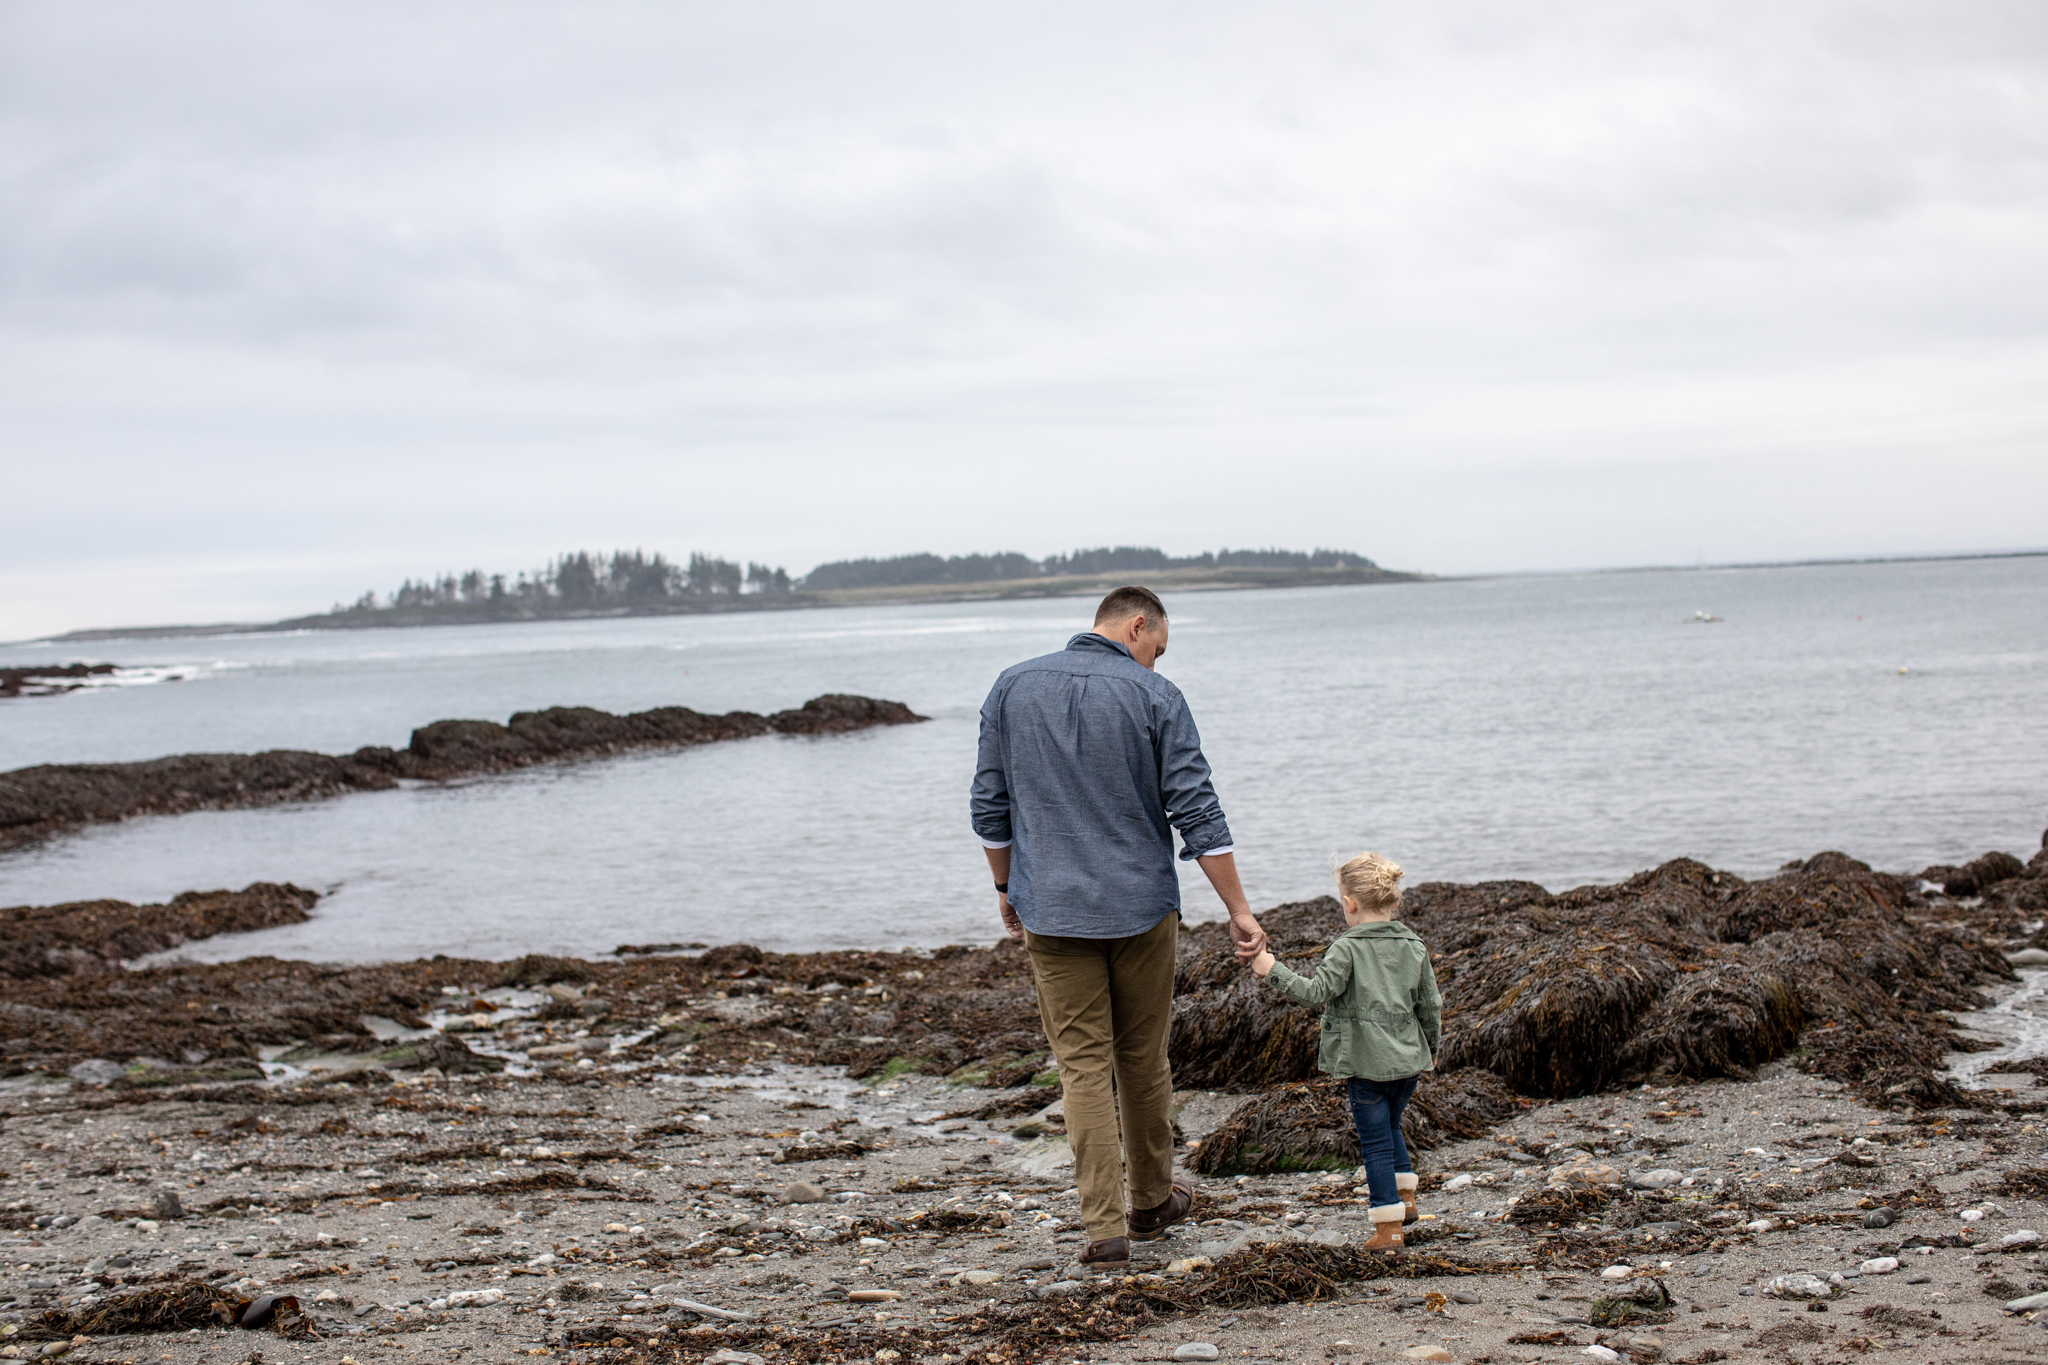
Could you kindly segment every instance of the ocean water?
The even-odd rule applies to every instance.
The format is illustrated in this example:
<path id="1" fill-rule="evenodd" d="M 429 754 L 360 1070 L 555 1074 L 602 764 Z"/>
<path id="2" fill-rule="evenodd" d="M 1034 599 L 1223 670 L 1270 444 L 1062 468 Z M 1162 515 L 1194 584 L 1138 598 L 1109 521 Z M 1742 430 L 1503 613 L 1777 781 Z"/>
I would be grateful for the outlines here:
<path id="1" fill-rule="evenodd" d="M 456 628 L 107 642 L 86 656 L 136 666 L 133 684 L 0 704 L 0 767 L 282 747 L 343 751 L 367 743 L 402 744 L 415 724 L 563 704 L 773 711 L 830 690 L 901 699 L 931 722 L 821 739 L 772 737 L 277 808 L 134 820 L 0 856 L 0 905 L 106 897 L 156 901 L 184 890 L 288 879 L 328 893 L 310 924 L 191 945 L 188 955 L 215 960 L 259 953 L 327 960 L 604 952 L 621 943 L 746 940 L 777 949 L 987 942 L 997 933 L 986 869 L 965 817 L 978 706 L 996 672 L 1084 629 L 1093 602 L 1068 599 Z M 1994 847 L 2029 855 L 2048 824 L 2048 557 L 1993 560 L 1546 576 L 1179 596 L 1163 669 L 1191 698 L 1255 907 L 1323 892 L 1335 861 L 1369 847 L 1400 860 L 1412 881 L 1519 877 L 1557 888 L 1617 878 L 1682 854 L 1749 876 L 1826 848 L 1897 871 L 1962 860 Z M 1198 871 L 1183 869 L 1189 919 L 1221 917 Z M 78 646 L 0 650 L 4 663 L 71 660 Z"/>

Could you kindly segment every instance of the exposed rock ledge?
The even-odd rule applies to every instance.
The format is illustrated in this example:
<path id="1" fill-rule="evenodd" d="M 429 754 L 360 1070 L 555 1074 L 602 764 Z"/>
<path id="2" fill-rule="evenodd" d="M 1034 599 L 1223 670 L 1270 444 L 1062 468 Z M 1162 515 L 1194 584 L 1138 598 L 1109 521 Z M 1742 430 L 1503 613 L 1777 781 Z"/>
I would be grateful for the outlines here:
<path id="1" fill-rule="evenodd" d="M 342 756 L 287 750 L 250 754 L 190 754 L 131 763 L 43 765 L 0 774 L 0 850 L 21 846 L 76 827 L 144 815 L 257 806 L 391 788 L 401 779 L 443 780 L 647 748 L 676 747 L 768 734 L 820 735 L 924 720 L 901 703 L 845 694 L 827 694 L 769 716 L 739 710 L 717 717 L 674 706 L 620 716 L 592 708 L 564 707 L 515 714 L 506 725 L 480 720 L 442 720 L 415 730 L 405 750 L 372 745 Z"/>

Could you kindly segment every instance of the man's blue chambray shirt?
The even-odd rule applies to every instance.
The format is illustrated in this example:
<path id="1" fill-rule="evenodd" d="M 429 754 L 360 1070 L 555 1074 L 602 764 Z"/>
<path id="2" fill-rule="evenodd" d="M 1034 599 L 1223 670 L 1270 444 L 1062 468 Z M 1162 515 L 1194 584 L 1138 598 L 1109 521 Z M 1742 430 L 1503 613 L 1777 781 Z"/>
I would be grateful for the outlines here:
<path id="1" fill-rule="evenodd" d="M 1170 829 L 1181 831 L 1184 859 L 1231 852 L 1233 844 L 1189 708 L 1178 687 L 1137 662 L 1123 645 L 1090 631 L 1072 637 L 1064 650 L 1015 665 L 1000 675 L 982 708 L 977 771 L 971 793 L 972 824 L 986 847 L 1013 847 L 1008 896 L 1026 927 L 1037 934 L 1103 939 L 1143 934 L 1181 906 Z"/>

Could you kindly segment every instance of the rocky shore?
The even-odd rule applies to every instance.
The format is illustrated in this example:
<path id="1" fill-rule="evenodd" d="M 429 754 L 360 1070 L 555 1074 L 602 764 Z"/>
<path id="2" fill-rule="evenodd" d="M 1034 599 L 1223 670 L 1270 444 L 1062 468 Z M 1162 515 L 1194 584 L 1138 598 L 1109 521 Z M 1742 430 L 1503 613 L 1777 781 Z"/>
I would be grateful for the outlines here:
<path id="1" fill-rule="evenodd" d="M 231 1321 L 251 1314 L 265 1360 L 415 1359 L 430 1351 L 688 1362 L 1414 1358 L 1496 1361 L 1627 1359 L 2039 1359 L 2048 1218 L 2048 1057 L 2014 1054 L 1962 1087 L 1947 1063 L 1981 1046 L 1967 1012 L 2041 988 L 2048 855 L 1893 875 L 1826 853 L 1752 882 L 1681 859 L 1615 885 L 1552 894 L 1526 883 L 1417 886 L 1403 912 L 1432 946 L 1446 999 L 1446 1054 L 1409 1113 L 1430 1215 L 1403 1256 L 1360 1254 L 1366 1200 L 1341 1107 L 1313 1071 L 1315 1015 L 1277 1006 L 1236 967 L 1218 925 L 1184 933 L 1173 1049 L 1184 1160 L 1203 1190 L 1195 1222 L 1143 1251 L 1137 1276 L 1083 1281 L 1057 1094 L 1023 954 L 1014 946 L 782 955 L 739 945 L 602 960 L 430 961 L 342 969 L 268 959 L 127 969 L 136 951 L 311 913 L 313 893 L 267 885 L 139 907 L 110 902 L 1 912 L 0 1081 L 0 1357 L 72 1347 L 79 1360 L 241 1361 L 260 1344 Z M 1262 914 L 1281 956 L 1306 967 L 1340 920 L 1319 900 Z"/>
<path id="2" fill-rule="evenodd" d="M 76 690 L 87 686 L 92 678 L 110 675 L 118 670 L 114 664 L 81 664 L 14 667 L 0 667 L 0 698 L 48 696 Z"/>
<path id="3" fill-rule="evenodd" d="M 70 829 L 143 815 L 258 806 L 392 788 L 403 780 L 444 781 L 554 762 L 591 758 L 649 748 L 679 747 L 769 734 L 818 735 L 924 720 L 901 703 L 829 693 L 768 717 L 740 710 L 716 717 L 673 706 L 619 716 L 593 708 L 563 707 L 515 714 L 505 725 L 479 720 L 441 720 L 414 730 L 404 750 L 372 745 L 341 756 L 286 750 L 249 754 L 190 754 L 132 763 L 41 765 L 0 774 L 0 850 L 26 845 Z"/>

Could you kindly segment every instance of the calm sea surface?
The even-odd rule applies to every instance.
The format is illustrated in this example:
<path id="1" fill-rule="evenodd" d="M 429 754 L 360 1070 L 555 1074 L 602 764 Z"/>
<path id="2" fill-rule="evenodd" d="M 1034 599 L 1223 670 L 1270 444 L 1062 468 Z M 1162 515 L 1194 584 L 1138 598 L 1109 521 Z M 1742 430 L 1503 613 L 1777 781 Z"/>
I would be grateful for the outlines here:
<path id="1" fill-rule="evenodd" d="M 311 924 L 193 945 L 191 955 L 215 960 L 260 953 L 328 960 L 603 952 L 626 942 L 745 940 L 780 949 L 989 941 L 996 931 L 986 869 L 965 817 L 978 706 L 996 672 L 1085 628 L 1092 602 L 1070 600 L 99 644 L 88 657 L 154 667 L 135 685 L 0 704 L 0 768 L 188 752 L 402 745 L 415 724 L 565 704 L 772 711 L 832 690 L 906 701 L 932 723 L 824 739 L 759 739 L 278 808 L 135 820 L 0 857 L 0 905 L 106 897 L 156 901 L 186 890 L 287 879 L 328 892 Z M 1830 847 L 1900 871 L 2002 848 L 2029 855 L 2048 821 L 2048 558 L 1567 576 L 1178 596 L 1166 672 L 1192 700 L 1255 907 L 1323 892 L 1334 861 L 1369 847 L 1396 857 L 1414 880 L 1520 877 L 1563 889 L 1689 855 L 1749 876 Z M 1199 872 L 1186 872 L 1190 919 L 1220 917 Z M 23 646 L 0 654 L 9 663 L 78 658 L 79 647 Z"/>

